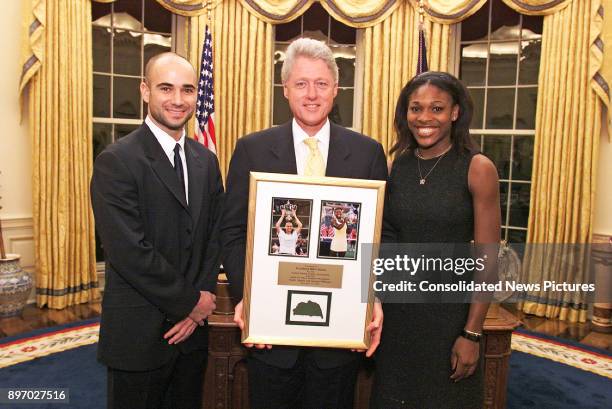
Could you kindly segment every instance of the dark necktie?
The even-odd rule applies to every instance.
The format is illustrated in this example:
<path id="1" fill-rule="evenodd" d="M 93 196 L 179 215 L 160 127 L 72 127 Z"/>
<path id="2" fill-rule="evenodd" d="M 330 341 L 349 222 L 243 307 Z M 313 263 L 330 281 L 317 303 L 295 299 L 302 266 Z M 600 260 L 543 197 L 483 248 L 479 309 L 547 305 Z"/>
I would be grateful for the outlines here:
<path id="1" fill-rule="evenodd" d="M 181 148 L 179 143 L 176 143 L 174 150 L 174 168 L 180 183 L 181 191 L 183 194 L 184 199 L 185 197 L 185 183 L 183 167 L 181 158 L 179 153 Z"/>

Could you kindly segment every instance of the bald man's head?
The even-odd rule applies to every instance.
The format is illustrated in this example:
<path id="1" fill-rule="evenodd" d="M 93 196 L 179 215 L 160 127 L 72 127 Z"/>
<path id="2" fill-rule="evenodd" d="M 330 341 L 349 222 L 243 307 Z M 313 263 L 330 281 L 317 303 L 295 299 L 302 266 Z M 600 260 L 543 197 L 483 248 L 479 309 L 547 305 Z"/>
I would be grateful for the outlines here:
<path id="1" fill-rule="evenodd" d="M 163 130 L 177 140 L 182 136 L 184 124 L 191 118 L 195 109 L 197 97 L 197 75 L 192 65 L 184 58 L 174 53 L 169 52 L 157 55 L 150 59 L 146 66 L 145 79 L 140 85 L 141 95 L 148 108 L 148 116 Z"/>
<path id="2" fill-rule="evenodd" d="M 187 59 L 173 52 L 165 52 L 156 55 L 151 58 L 147 63 L 145 67 L 144 77 L 146 82 L 150 84 L 150 78 L 152 71 L 158 68 L 158 66 L 164 66 L 167 64 L 171 64 L 175 63 L 184 65 L 186 68 L 187 66 L 193 71 L 194 77 L 198 77 L 194 67 L 192 65 Z"/>

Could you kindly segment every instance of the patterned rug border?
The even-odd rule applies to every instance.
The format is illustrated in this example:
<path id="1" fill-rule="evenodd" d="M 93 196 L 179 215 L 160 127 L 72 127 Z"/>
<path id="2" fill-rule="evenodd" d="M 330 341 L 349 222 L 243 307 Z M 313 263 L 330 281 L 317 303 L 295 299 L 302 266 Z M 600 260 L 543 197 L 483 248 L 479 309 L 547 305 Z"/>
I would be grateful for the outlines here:
<path id="1" fill-rule="evenodd" d="M 612 358 L 603 354 L 553 340 L 518 332 L 513 332 L 511 343 L 511 347 L 513 351 L 525 353 L 560 363 L 585 371 L 591 372 L 604 377 L 612 379 Z"/>
<path id="2" fill-rule="evenodd" d="M 99 326 L 99 318 L 50 328 L 33 331 L 29 333 L 0 340 L 0 369 L 52 354 L 76 348 L 81 346 L 90 345 L 98 342 Z M 524 330 L 513 332 L 511 350 L 525 353 L 543 358 L 612 379 L 612 357 L 605 352 L 594 348 L 584 348 L 573 342 L 549 336 L 540 336 Z"/>
<path id="3" fill-rule="evenodd" d="M 0 344 L 0 368 L 3 368 L 60 352 L 76 348 L 82 346 L 94 344 L 98 342 L 99 327 L 99 322 L 79 325 L 58 329 L 48 332 L 25 337 L 13 340 Z"/>
<path id="4" fill-rule="evenodd" d="M 16 341 L 20 341 L 28 339 L 35 339 L 42 335 L 43 336 L 48 336 L 62 331 L 76 328 L 98 323 L 99 324 L 100 320 L 99 316 L 94 318 L 91 318 L 74 322 L 37 329 L 23 333 L 0 338 L 0 349 L 5 345 L 14 343 Z"/>
<path id="5" fill-rule="evenodd" d="M 525 328 L 517 328 L 513 333 L 527 336 L 541 340 L 544 342 L 549 342 L 586 352 L 602 356 L 606 358 L 612 358 L 612 352 L 604 349 L 589 345 L 586 345 L 571 339 L 566 339 L 533 331 Z"/>

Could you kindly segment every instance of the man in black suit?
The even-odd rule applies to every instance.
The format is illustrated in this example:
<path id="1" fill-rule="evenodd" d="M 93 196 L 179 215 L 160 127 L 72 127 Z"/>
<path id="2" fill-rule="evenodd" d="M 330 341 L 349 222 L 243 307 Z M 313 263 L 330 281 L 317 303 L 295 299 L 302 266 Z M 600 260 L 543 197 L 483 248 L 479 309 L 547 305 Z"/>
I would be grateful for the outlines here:
<path id="1" fill-rule="evenodd" d="M 249 135 L 238 140 L 230 165 L 227 181 L 227 199 L 221 230 L 224 269 L 228 272 L 233 298 L 242 300 L 250 171 L 385 180 L 387 176 L 386 159 L 381 145 L 372 139 L 332 123 L 328 119 L 338 87 L 338 70 L 331 50 L 323 43 L 310 39 L 298 39 L 288 47 L 282 70 L 284 93 L 295 119 L 289 123 Z M 354 352 L 339 349 L 305 348 L 257 345 L 250 355 L 248 361 L 251 409 L 291 409 L 352 408 L 354 388 L 360 355 Z M 382 326 L 382 308 L 375 304 L 373 321 L 368 328 L 371 332 L 372 345 L 365 355 L 370 356 L 377 346 Z M 236 307 L 235 320 L 243 329 L 241 300 Z"/>
<path id="2" fill-rule="evenodd" d="M 148 105 L 148 114 L 144 124 L 136 130 L 105 149 L 96 159 L 91 186 L 92 202 L 97 228 L 106 256 L 106 283 L 102 306 L 98 359 L 108 367 L 108 408 L 200 408 L 203 376 L 207 353 L 207 335 L 206 318 L 215 308 L 215 287 L 220 262 L 219 229 L 218 223 L 223 197 L 223 187 L 216 156 L 195 141 L 185 136 L 184 125 L 194 112 L 197 92 L 197 76 L 190 62 L 173 53 L 164 53 L 152 58 L 147 65 L 144 79 L 140 88 L 143 99 Z"/>

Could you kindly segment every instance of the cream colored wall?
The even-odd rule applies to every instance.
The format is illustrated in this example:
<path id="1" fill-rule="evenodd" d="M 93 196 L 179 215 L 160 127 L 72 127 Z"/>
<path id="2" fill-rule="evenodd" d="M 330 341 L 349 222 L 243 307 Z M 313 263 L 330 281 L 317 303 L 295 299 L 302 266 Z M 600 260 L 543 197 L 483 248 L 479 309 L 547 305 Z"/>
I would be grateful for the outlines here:
<path id="1" fill-rule="evenodd" d="M 597 234 L 612 236 L 612 144 L 609 140 L 606 127 L 604 125 L 600 143 L 600 150 L 598 163 L 597 184 L 597 188 L 595 196 L 595 208 L 593 232 Z"/>
<path id="2" fill-rule="evenodd" d="M 3 61 L 0 65 L 0 108 L 2 115 L 2 128 L 0 135 L 0 203 L 2 207 L 0 211 L 6 248 L 9 253 L 19 253 L 22 257 L 22 266 L 31 270 L 34 265 L 34 245 L 32 227 L 31 148 L 26 119 L 20 123 L 18 101 L 18 88 L 21 69 L 19 65 L 21 48 L 22 22 L 22 1 L 3 1 L 0 16 L 0 46 Z"/>

